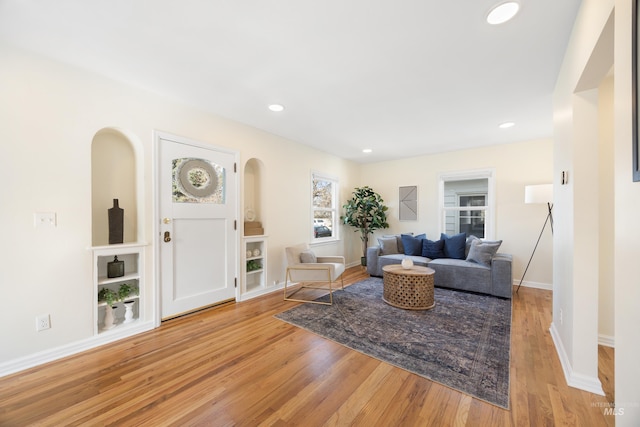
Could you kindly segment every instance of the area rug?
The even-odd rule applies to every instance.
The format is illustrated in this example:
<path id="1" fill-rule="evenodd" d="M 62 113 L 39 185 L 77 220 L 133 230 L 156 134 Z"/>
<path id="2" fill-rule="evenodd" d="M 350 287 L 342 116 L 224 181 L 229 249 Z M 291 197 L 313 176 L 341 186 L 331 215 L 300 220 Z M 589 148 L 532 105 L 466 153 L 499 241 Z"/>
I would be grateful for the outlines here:
<path id="1" fill-rule="evenodd" d="M 382 278 L 369 278 L 333 293 L 333 305 L 303 304 L 275 315 L 276 318 L 312 332 L 363 353 L 505 409 L 509 409 L 509 377 L 511 310 L 511 300 L 489 296 L 440 288 L 435 289 L 435 307 L 430 310 L 419 311 L 398 309 L 387 304 L 382 300 Z M 318 300 L 328 300 L 328 296 L 323 296 Z"/>

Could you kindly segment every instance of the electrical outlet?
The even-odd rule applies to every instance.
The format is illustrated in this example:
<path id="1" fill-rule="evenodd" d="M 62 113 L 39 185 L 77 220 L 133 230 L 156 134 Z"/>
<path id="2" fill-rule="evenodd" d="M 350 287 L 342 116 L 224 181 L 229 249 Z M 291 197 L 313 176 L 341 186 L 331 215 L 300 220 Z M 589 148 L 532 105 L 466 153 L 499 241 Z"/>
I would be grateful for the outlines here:
<path id="1" fill-rule="evenodd" d="M 34 228 L 55 228 L 57 224 L 56 223 L 56 212 L 36 212 L 34 215 Z"/>
<path id="2" fill-rule="evenodd" d="M 50 316 L 51 315 L 47 314 L 45 315 L 37 316 L 36 321 L 36 329 L 37 331 L 41 331 L 46 330 L 51 328 L 50 320 Z"/>

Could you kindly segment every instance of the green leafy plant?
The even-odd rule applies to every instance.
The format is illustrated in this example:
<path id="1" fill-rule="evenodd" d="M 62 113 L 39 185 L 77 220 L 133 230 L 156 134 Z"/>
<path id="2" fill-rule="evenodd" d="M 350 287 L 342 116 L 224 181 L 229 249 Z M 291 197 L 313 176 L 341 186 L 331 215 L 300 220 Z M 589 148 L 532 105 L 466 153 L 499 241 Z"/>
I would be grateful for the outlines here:
<path id="1" fill-rule="evenodd" d="M 117 292 L 111 289 L 105 287 L 101 289 L 100 290 L 98 294 L 98 300 L 100 301 L 104 301 L 110 306 L 117 302 L 119 297 Z"/>
<path id="2" fill-rule="evenodd" d="M 343 223 L 355 227 L 360 233 L 360 237 L 363 251 L 362 264 L 366 265 L 366 253 L 368 246 L 369 235 L 378 229 L 384 229 L 389 227 L 386 214 L 388 207 L 384 205 L 382 197 L 368 186 L 356 188 L 353 192 L 353 196 L 343 207 L 345 210 L 344 216 L 341 216 Z"/>
<path id="3" fill-rule="evenodd" d="M 250 260 L 248 261 L 247 262 L 247 271 L 249 272 L 258 270 L 262 268 L 262 266 L 260 262 L 256 260 Z"/>
<path id="4" fill-rule="evenodd" d="M 108 305 L 112 305 L 119 301 L 123 301 L 132 295 L 138 295 L 139 289 L 136 285 L 121 284 L 117 291 L 106 287 L 101 288 L 98 294 L 98 301 L 105 301 Z"/>
<path id="5" fill-rule="evenodd" d="M 118 290 L 118 297 L 120 301 L 124 301 L 126 299 L 131 295 L 137 295 L 138 293 L 138 287 L 134 285 L 132 286 L 131 286 L 127 284 L 121 284 Z"/>

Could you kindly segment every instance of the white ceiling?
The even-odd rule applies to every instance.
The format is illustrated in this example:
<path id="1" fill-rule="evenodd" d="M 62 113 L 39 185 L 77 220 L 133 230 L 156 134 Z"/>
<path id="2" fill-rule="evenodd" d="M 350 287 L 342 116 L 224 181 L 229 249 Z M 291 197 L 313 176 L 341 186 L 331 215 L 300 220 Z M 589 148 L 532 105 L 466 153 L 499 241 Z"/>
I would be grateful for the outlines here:
<path id="1" fill-rule="evenodd" d="M 520 0 L 521 11 L 510 23 L 490 27 L 484 19 L 490 8 L 501 0 L 47 0 L 0 0 L 0 40 L 50 56 L 179 100 L 217 114 L 358 162 L 370 162 L 446 151 L 552 137 L 552 93 L 580 0 Z M 266 109 L 270 103 L 281 103 L 287 108 L 280 114 Z M 512 120 L 517 126 L 502 131 L 497 125 Z M 373 148 L 373 154 L 363 155 L 362 148 Z"/>

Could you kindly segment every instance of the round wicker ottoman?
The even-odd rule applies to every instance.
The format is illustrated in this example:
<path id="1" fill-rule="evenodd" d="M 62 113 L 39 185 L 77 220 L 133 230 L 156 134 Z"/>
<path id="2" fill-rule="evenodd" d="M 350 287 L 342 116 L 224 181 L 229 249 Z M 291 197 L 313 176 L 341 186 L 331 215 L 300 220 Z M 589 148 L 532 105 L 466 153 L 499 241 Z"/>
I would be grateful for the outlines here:
<path id="1" fill-rule="evenodd" d="M 418 266 L 414 266 L 409 269 L 405 269 L 400 265 L 388 265 L 383 267 L 383 300 L 392 306 L 404 309 L 419 310 L 431 309 L 435 306 L 434 291 L 434 277 L 435 271 L 430 268 Z"/>

